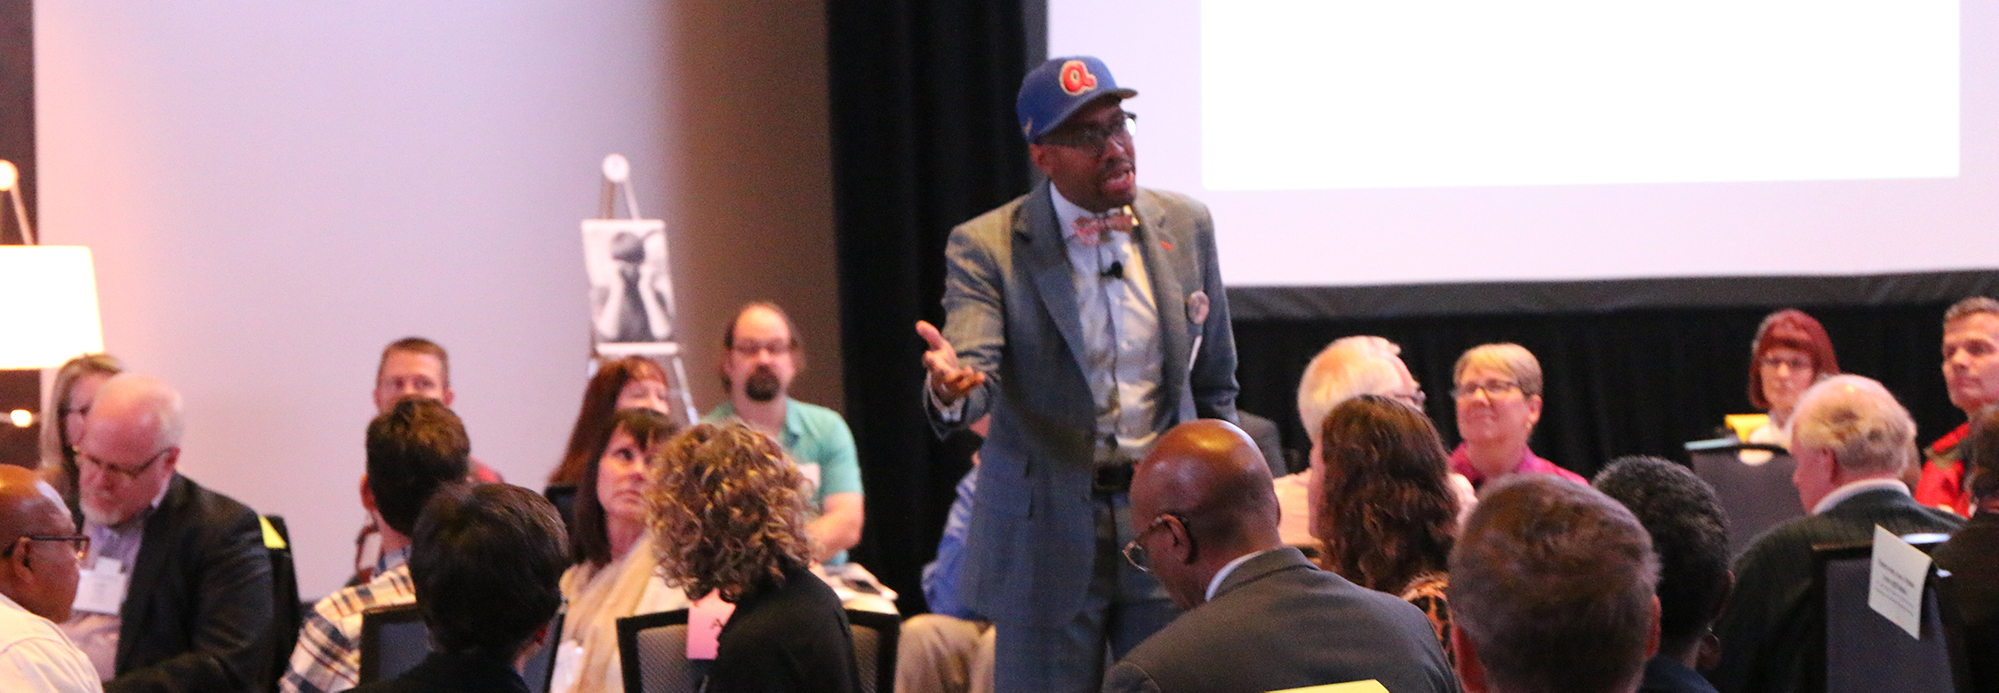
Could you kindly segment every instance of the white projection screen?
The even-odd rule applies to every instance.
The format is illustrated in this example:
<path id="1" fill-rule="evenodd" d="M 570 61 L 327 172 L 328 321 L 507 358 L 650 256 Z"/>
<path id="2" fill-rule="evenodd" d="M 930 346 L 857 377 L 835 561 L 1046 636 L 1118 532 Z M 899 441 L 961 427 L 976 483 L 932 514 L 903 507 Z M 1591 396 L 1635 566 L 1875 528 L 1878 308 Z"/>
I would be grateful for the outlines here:
<path id="1" fill-rule="evenodd" d="M 1140 116 L 1136 140 L 1141 184 L 1190 193 L 1209 204 L 1216 218 L 1225 281 L 1237 287 L 1322 287 L 1662 278 L 1836 276 L 1980 270 L 1999 263 L 1999 0 L 1048 0 L 1049 55 L 1094 54 L 1106 60 L 1120 84 L 1141 92 L 1125 106 Z"/>

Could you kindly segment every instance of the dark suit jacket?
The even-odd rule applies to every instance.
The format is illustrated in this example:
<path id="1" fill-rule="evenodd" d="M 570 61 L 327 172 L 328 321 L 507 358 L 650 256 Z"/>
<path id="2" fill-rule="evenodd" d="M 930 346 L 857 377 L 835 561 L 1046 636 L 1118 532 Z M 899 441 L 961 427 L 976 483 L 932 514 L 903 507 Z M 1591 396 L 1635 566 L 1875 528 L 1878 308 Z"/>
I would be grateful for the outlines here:
<path id="1" fill-rule="evenodd" d="M 1316 568 L 1296 548 L 1283 548 L 1251 558 L 1231 573 L 1218 588 L 1214 599 L 1189 611 L 1137 647 L 1108 673 L 1104 691 L 1257 692 L 1374 679 L 1395 693 L 1452 692 L 1460 690 L 1431 625 L 1421 611 L 1397 597 L 1356 586 L 1336 574 Z"/>
<path id="2" fill-rule="evenodd" d="M 1999 514 L 1982 512 L 1975 514 L 1949 541 L 1933 550 L 1936 566 L 1952 573 L 1956 600 L 1953 605 L 1964 622 L 1969 669 L 1977 690 L 1990 690 L 1999 685 Z"/>
<path id="3" fill-rule="evenodd" d="M 398 677 L 365 685 L 352 689 L 353 693 L 526 693 L 530 690 L 519 673 L 509 662 L 494 658 L 438 652 L 434 652 L 418 665 Z"/>
<path id="4" fill-rule="evenodd" d="M 104 685 L 107 693 L 150 691 L 204 693 L 260 689 L 268 684 L 266 670 L 273 660 L 271 637 L 274 601 L 270 557 L 264 545 L 258 515 L 244 505 L 175 474 L 159 506 L 148 519 L 121 612 L 122 623 L 115 667 L 118 676 Z"/>
<path id="5" fill-rule="evenodd" d="M 932 416 L 940 435 L 992 413 L 967 543 L 968 560 L 961 587 L 966 604 L 1000 622 L 1048 626 L 1068 624 L 1082 608 L 1096 559 L 1095 524 L 1090 488 L 1097 411 L 1085 375 L 1086 357 L 1072 268 L 1046 182 L 1028 194 L 954 228 L 947 248 L 944 335 L 956 347 L 961 363 L 989 375 L 986 384 L 966 398 L 963 419 L 952 425 Z M 1198 201 L 1173 193 L 1141 189 L 1133 206 L 1141 226 L 1133 232 L 1134 250 L 1142 256 L 1157 307 L 1162 376 L 1157 391 L 1158 430 L 1198 417 L 1235 420 L 1235 350 L 1209 213 Z M 1202 322 L 1192 322 L 1188 302 L 1198 291 L 1210 305 Z"/>
<path id="6" fill-rule="evenodd" d="M 1870 542 L 1877 524 L 1897 534 L 1956 531 L 1964 521 L 1951 513 L 1921 506 L 1905 493 L 1886 489 L 1863 492 L 1819 514 L 1795 519 L 1768 530 L 1735 562 L 1736 586 L 1723 615 L 1714 627 L 1723 648 L 1722 661 L 1707 676 L 1722 693 L 1790 693 L 1815 676 L 1807 674 L 1808 649 L 1820 646 L 1814 635 L 1823 625 L 1824 611 L 1809 604 L 1814 580 L 1813 545 Z"/>

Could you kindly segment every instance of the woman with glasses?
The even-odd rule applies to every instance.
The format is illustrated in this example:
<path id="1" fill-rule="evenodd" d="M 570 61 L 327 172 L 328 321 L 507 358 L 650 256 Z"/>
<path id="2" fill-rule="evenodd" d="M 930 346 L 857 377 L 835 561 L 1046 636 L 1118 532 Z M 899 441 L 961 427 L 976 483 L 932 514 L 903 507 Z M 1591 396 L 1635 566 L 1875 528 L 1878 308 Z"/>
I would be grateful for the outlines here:
<path id="1" fill-rule="evenodd" d="M 75 447 L 80 441 L 84 421 L 99 387 L 112 376 L 123 371 L 122 363 L 114 356 L 99 353 L 82 355 L 71 359 L 59 368 L 52 383 L 48 409 L 43 411 L 40 438 L 40 470 L 44 479 L 57 489 L 69 509 L 73 512 L 78 508 L 78 470 Z"/>
<path id="2" fill-rule="evenodd" d="M 1448 584 L 1448 557 L 1456 536 L 1459 503 L 1450 483 L 1447 458 L 1435 427 L 1419 412 L 1386 396 L 1360 395 L 1341 404 L 1326 416 L 1322 431 L 1325 479 L 1323 493 L 1315 500 L 1325 521 L 1316 536 L 1325 546 L 1319 564 L 1361 586 L 1399 596 L 1422 609 L 1430 619 L 1447 656 L 1452 656 L 1445 590 Z"/>
<path id="3" fill-rule="evenodd" d="M 860 685 L 852 638 L 840 601 L 829 586 L 809 570 L 812 549 L 806 522 L 809 500 L 805 480 L 775 441 L 741 424 L 700 424 L 670 440 L 658 457 L 658 470 L 647 495 L 652 505 L 651 526 L 666 585 L 682 588 L 690 599 L 711 596 L 734 606 L 719 634 L 715 658 L 703 689 L 715 693 L 738 691 L 859 691 Z"/>
<path id="4" fill-rule="evenodd" d="M 648 408 L 619 410 L 612 416 L 613 428 L 593 444 L 594 457 L 586 467 L 574 503 L 574 519 L 568 524 L 572 565 L 561 578 L 561 592 L 568 607 L 551 691 L 599 692 L 622 691 L 622 672 L 617 640 L 616 619 L 688 607 L 688 602 L 681 592 L 667 588 L 657 575 L 659 562 L 648 533 L 645 485 L 651 475 L 651 458 L 676 431 L 676 426 L 664 415 Z"/>
<path id="5" fill-rule="evenodd" d="M 1791 415 L 1801 394 L 1819 379 L 1840 373 L 1833 347 L 1825 330 L 1817 320 L 1800 310 L 1786 309 L 1767 315 L 1760 325 L 1753 340 L 1748 380 L 1748 392 L 1751 405 L 1768 413 L 1768 422 L 1749 431 L 1743 442 L 1789 446 Z"/>
<path id="6" fill-rule="evenodd" d="M 1534 454 L 1527 445 L 1542 410 L 1542 371 L 1537 359 L 1526 348 L 1509 342 L 1480 345 L 1462 354 L 1453 371 L 1455 410 L 1462 443 L 1450 456 L 1451 470 L 1464 475 L 1476 489 L 1490 481 L 1515 473 L 1551 473 L 1587 485 L 1584 478 Z"/>

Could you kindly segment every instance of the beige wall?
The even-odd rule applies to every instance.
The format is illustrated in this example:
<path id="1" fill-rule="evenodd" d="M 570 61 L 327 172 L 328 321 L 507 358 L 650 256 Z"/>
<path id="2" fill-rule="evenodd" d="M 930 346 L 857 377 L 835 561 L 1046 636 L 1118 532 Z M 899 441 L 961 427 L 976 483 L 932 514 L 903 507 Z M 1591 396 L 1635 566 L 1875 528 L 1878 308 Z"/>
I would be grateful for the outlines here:
<path id="1" fill-rule="evenodd" d="M 190 414 L 182 472 L 292 524 L 304 596 L 324 594 L 345 578 L 362 515 L 356 493 L 375 357 L 382 344 L 410 333 L 431 336 L 452 349 L 454 387 L 478 456 L 518 483 L 537 487 L 560 453 L 585 377 L 586 291 L 576 224 L 597 209 L 597 162 L 609 151 L 630 156 L 642 210 L 669 223 L 694 397 L 703 408 L 719 402 L 717 328 L 742 301 L 767 297 L 789 306 L 813 349 L 813 366 L 797 388 L 805 399 L 841 405 L 822 6 L 805 0 L 499 2 L 337 3 L 38 2 L 35 19 L 44 242 L 93 247 L 108 350 L 184 389 Z"/>

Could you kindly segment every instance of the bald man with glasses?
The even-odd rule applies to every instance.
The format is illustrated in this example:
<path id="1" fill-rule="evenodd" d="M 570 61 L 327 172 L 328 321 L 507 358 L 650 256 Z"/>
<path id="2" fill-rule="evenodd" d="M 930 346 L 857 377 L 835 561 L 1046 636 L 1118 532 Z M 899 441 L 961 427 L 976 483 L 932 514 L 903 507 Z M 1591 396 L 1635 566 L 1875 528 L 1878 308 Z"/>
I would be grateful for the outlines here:
<path id="1" fill-rule="evenodd" d="M 56 490 L 24 468 L 0 465 L 0 538 L 6 541 L 0 552 L 0 655 L 0 691 L 95 692 L 102 688 L 89 660 L 55 624 L 68 619 L 78 582 L 78 565 L 90 547 L 88 538 L 78 533 Z"/>
<path id="2" fill-rule="evenodd" d="M 71 616 L 62 629 L 88 655 L 107 692 L 258 691 L 268 684 L 274 599 L 270 564 L 257 514 L 240 503 L 202 487 L 177 473 L 183 428 L 181 395 L 163 381 L 122 373 L 104 382 L 86 420 L 77 453 L 83 534 L 90 539 Z"/>

